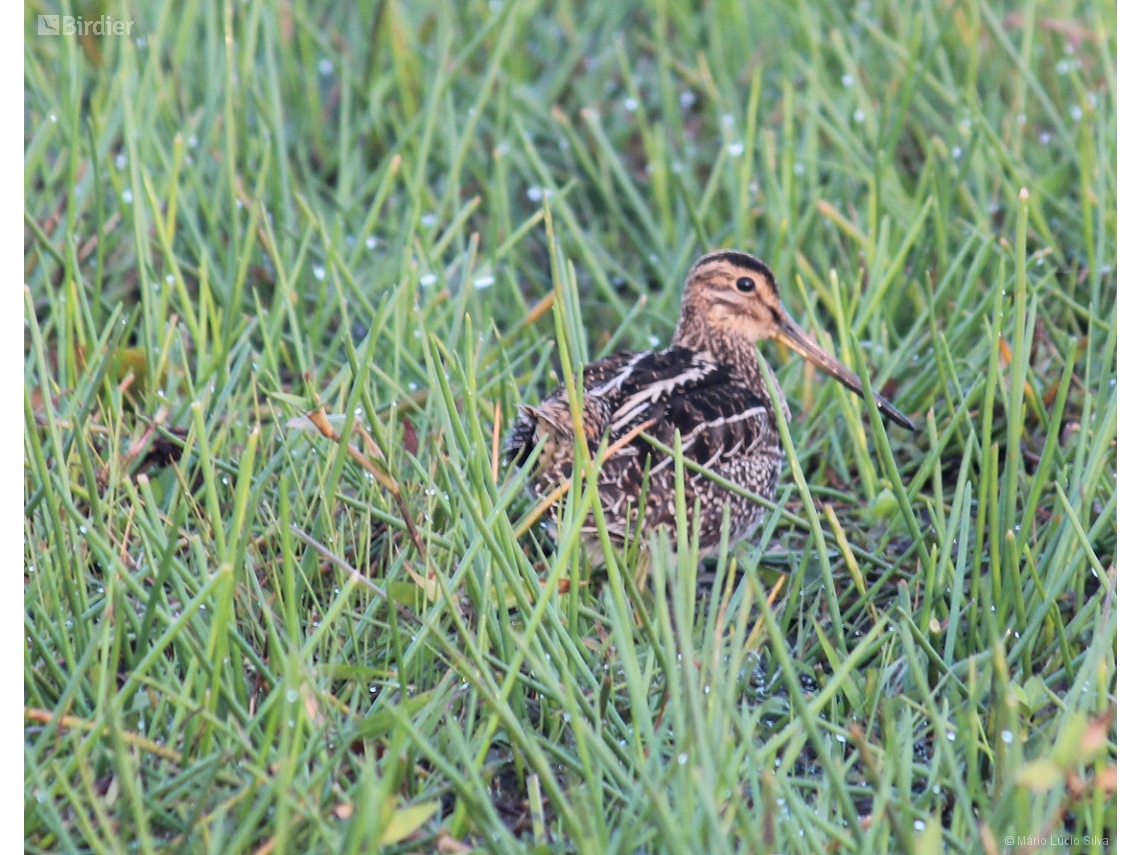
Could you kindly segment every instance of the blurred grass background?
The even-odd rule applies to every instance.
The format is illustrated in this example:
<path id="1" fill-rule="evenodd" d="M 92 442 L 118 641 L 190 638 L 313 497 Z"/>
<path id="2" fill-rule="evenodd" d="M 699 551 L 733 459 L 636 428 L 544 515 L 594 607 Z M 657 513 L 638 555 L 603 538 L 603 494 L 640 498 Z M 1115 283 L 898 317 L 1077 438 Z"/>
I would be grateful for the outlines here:
<path id="1" fill-rule="evenodd" d="M 1093 850 L 1116 851 L 1116 5 L 1098 0 L 792 2 L 320 2 L 25 4 L 24 834 L 26 852 L 1006 852 L 1028 836 L 1072 835 Z M 793 411 L 786 485 L 756 542 L 707 565 L 655 555 L 652 590 L 639 594 L 620 555 L 593 581 L 576 545 L 591 487 L 570 492 L 558 549 L 536 529 L 515 535 L 534 503 L 497 449 L 518 402 L 538 400 L 566 365 L 669 341 L 686 269 L 705 249 L 743 248 L 771 262 L 792 315 L 923 424 L 918 435 L 884 429 L 857 398 L 766 347 Z M 133 20 L 132 37 L 35 36 L 37 14 Z M 328 440 L 294 425 L 315 406 L 357 415 L 373 439 Z"/>

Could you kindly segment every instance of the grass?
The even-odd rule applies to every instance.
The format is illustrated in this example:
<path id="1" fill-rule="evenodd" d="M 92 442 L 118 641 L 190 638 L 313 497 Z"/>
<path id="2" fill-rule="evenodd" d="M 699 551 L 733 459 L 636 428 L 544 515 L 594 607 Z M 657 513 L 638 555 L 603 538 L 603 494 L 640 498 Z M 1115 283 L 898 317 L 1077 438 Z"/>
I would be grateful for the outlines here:
<path id="1" fill-rule="evenodd" d="M 132 38 L 25 37 L 24 831 L 26 852 L 1029 852 L 1052 833 L 1116 851 L 1116 9 L 1110 2 L 948 3 L 931 0 L 745 4 L 505 2 L 250 3 L 26 5 L 27 33 L 41 11 L 135 20 Z M 914 436 L 885 425 L 860 399 L 769 347 L 763 350 L 791 403 L 786 479 L 757 540 L 700 568 L 691 547 L 674 558 L 654 546 L 649 589 L 639 593 L 628 557 L 609 551 L 599 577 L 585 563 L 575 535 L 596 499 L 588 459 L 564 500 L 560 547 L 521 525 L 535 505 L 497 446 L 516 409 L 598 355 L 668 340 L 685 270 L 700 252 L 720 245 L 752 250 L 773 264 L 790 313 L 922 425 Z M 298 426 L 322 404 L 330 414 L 356 413 L 370 440 L 333 418 L 331 439 Z"/>

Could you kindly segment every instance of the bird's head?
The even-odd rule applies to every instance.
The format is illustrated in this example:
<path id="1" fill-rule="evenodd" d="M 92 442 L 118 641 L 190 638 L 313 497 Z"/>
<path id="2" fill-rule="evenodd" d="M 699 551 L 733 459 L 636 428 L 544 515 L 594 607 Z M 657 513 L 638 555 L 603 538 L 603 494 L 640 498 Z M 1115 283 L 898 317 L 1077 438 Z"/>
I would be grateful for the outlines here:
<path id="1" fill-rule="evenodd" d="M 696 261 L 688 274 L 682 299 L 681 321 L 674 342 L 679 345 L 692 347 L 705 340 L 729 338 L 751 342 L 773 338 L 799 354 L 861 396 L 863 386 L 855 373 L 821 348 L 792 320 L 782 305 L 774 275 L 766 264 L 748 253 L 732 250 L 720 250 L 705 255 Z M 879 395 L 874 394 L 880 410 L 895 422 L 912 430 L 917 429 L 910 420 Z"/>

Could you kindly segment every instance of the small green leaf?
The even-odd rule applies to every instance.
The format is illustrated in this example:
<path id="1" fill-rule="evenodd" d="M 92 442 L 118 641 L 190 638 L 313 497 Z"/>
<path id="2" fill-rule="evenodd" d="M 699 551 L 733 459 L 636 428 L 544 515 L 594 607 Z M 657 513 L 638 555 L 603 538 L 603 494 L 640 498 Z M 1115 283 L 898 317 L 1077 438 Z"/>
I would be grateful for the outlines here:
<path id="1" fill-rule="evenodd" d="M 1037 760 L 1027 764 L 1020 769 L 1017 776 L 1017 785 L 1039 792 L 1047 791 L 1060 783 L 1063 776 L 1062 769 L 1054 762 L 1047 760 Z"/>
<path id="2" fill-rule="evenodd" d="M 891 489 L 885 487 L 876 497 L 871 506 L 871 513 L 873 518 L 879 521 L 885 520 L 890 518 L 899 511 L 899 506 L 897 498 Z"/>
<path id="3" fill-rule="evenodd" d="M 1058 766 L 1062 768 L 1068 768 L 1077 762 L 1081 753 L 1081 743 L 1088 724 L 1086 716 L 1082 713 L 1078 712 L 1069 716 L 1062 726 L 1052 752 L 1051 759 Z"/>
<path id="4" fill-rule="evenodd" d="M 418 804 L 395 811 L 386 827 L 380 834 L 377 841 L 378 846 L 392 845 L 408 838 L 437 812 L 441 803 L 437 800 Z"/>
<path id="5" fill-rule="evenodd" d="M 914 851 L 919 855 L 940 855 L 944 851 L 942 843 L 942 830 L 941 823 L 935 819 L 926 823 L 919 836 Z"/>
<path id="6" fill-rule="evenodd" d="M 379 738 L 391 732 L 399 722 L 399 718 L 394 715 L 391 708 L 385 708 L 360 720 L 356 730 L 358 737 L 365 739 Z M 406 716 L 412 716 L 430 702 L 434 696 L 430 693 L 424 693 L 404 699 L 399 705 Z"/>

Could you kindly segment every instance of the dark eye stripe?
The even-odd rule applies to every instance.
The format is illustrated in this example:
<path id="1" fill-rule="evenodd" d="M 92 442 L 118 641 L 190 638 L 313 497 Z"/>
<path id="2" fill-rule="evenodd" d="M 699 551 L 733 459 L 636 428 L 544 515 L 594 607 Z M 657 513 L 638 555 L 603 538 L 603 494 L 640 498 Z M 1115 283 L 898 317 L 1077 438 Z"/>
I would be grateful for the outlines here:
<path id="1" fill-rule="evenodd" d="M 755 281 L 749 277 L 742 277 L 736 280 L 736 286 L 738 290 L 745 293 L 749 293 L 755 291 Z"/>

